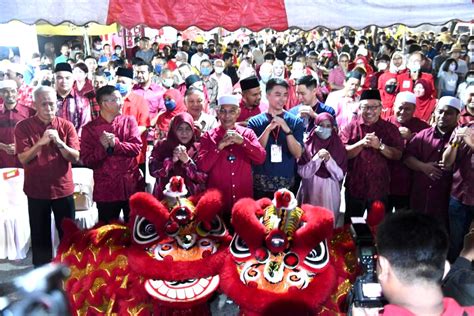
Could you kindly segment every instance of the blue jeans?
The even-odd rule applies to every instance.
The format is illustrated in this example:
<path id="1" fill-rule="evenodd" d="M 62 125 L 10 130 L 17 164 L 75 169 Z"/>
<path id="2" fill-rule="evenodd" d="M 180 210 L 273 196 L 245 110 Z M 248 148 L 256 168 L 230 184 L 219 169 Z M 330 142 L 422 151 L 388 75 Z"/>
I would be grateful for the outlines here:
<path id="1" fill-rule="evenodd" d="M 471 224 L 473 218 L 474 212 L 474 206 L 465 205 L 455 198 L 451 196 L 450 198 L 448 214 L 449 214 L 450 243 L 448 255 L 449 262 L 454 262 L 459 255 L 462 249 L 463 245 L 464 237 L 467 233 Z"/>

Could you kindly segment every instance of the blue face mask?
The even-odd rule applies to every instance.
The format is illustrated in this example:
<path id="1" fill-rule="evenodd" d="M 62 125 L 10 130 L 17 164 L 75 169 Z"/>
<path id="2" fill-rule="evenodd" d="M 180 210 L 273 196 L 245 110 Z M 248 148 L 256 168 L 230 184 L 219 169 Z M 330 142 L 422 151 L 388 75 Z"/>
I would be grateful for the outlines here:
<path id="1" fill-rule="evenodd" d="M 123 96 L 127 95 L 128 91 L 129 93 L 129 89 L 128 85 L 127 85 L 120 83 L 116 83 L 115 88 L 116 86 L 116 88 L 120 93 Z"/>
<path id="2" fill-rule="evenodd" d="M 204 67 L 206 68 L 201 68 L 201 74 L 204 76 L 209 76 L 211 72 L 211 68 L 208 68 Z"/>
<path id="3" fill-rule="evenodd" d="M 168 111 L 173 111 L 176 107 L 176 102 L 174 100 L 170 99 L 166 99 L 164 103 L 167 110 Z"/>
<path id="4" fill-rule="evenodd" d="M 162 70 L 162 66 L 161 64 L 157 64 L 156 66 L 155 64 L 154 70 L 156 74 L 160 75 Z"/>

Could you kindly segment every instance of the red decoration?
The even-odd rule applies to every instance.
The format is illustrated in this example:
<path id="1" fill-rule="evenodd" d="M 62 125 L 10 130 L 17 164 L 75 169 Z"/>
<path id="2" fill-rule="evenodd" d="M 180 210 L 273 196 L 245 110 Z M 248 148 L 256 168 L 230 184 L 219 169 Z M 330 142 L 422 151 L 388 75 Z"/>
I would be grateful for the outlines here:
<path id="1" fill-rule="evenodd" d="M 278 191 L 275 193 L 276 207 L 276 208 L 280 208 L 285 207 L 286 209 L 289 205 L 292 199 L 291 194 L 289 191 Z"/>
<path id="2" fill-rule="evenodd" d="M 175 176 L 171 178 L 170 183 L 170 190 L 173 192 L 182 192 L 184 184 L 184 180 L 183 178 L 178 176 Z"/>

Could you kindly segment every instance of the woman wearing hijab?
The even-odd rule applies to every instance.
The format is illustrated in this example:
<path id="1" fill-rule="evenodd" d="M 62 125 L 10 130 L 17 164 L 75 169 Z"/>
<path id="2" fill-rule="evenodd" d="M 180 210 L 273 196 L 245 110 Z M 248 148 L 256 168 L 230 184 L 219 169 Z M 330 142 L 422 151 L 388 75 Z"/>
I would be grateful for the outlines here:
<path id="1" fill-rule="evenodd" d="M 199 145 L 197 142 L 197 134 L 198 132 L 194 126 L 194 121 L 191 115 L 186 112 L 182 112 L 173 117 L 169 126 L 169 131 L 167 137 L 157 143 L 154 147 L 149 160 L 149 168 L 151 176 L 156 177 L 156 183 L 154 189 L 154 196 L 161 200 L 163 197 L 163 191 L 171 176 L 180 176 L 184 178 L 186 187 L 190 195 L 198 193 L 204 190 L 204 186 L 206 182 L 207 176 L 205 173 L 198 171 L 195 162 L 199 149 Z"/>
<path id="2" fill-rule="evenodd" d="M 341 184 L 347 169 L 347 154 L 344 146 L 336 132 L 334 117 L 328 113 L 324 113 L 318 114 L 315 120 L 315 126 L 309 135 L 305 145 L 305 152 L 298 162 L 298 172 L 302 180 L 297 196 L 299 203 L 306 203 L 327 208 L 333 211 L 336 224 L 339 211 L 341 198 L 340 197 Z"/>
<path id="3" fill-rule="evenodd" d="M 186 111 L 186 107 L 184 103 L 184 99 L 178 90 L 174 89 L 170 89 L 163 95 L 166 110 L 157 115 L 156 120 L 156 125 L 152 121 L 152 125 L 156 126 L 156 135 L 158 140 L 165 138 L 167 133 L 168 133 L 170 121 L 178 114 Z"/>
<path id="4" fill-rule="evenodd" d="M 414 89 L 413 91 L 416 97 L 416 107 L 415 111 L 414 116 L 424 121 L 429 123 L 431 117 L 436 105 L 437 100 L 432 96 L 433 93 L 431 84 L 427 80 L 423 79 L 418 79 L 415 83 Z"/>

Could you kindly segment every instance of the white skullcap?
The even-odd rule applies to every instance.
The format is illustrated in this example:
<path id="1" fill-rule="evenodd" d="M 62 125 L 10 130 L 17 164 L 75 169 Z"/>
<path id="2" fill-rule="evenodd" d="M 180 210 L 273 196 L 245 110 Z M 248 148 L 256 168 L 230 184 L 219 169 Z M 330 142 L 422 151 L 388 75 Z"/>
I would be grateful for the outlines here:
<path id="1" fill-rule="evenodd" d="M 409 91 L 405 91 L 398 93 L 396 97 L 395 102 L 397 104 L 406 103 L 404 102 L 409 103 L 416 104 L 416 98 L 415 94 Z"/>
<path id="2" fill-rule="evenodd" d="M 17 89 L 17 85 L 15 81 L 11 80 L 2 80 L 4 81 L 0 81 L 0 89 L 8 88 Z"/>
<path id="3" fill-rule="evenodd" d="M 437 106 L 439 107 L 447 105 L 448 106 L 457 109 L 460 113 L 462 110 L 462 105 L 460 99 L 450 96 L 444 96 L 439 99 L 438 104 Z"/>
<path id="4" fill-rule="evenodd" d="M 359 55 L 366 56 L 368 55 L 368 51 L 365 47 L 361 47 L 357 50 L 356 55 L 357 56 Z"/>
<path id="5" fill-rule="evenodd" d="M 223 95 L 218 98 L 218 104 L 219 106 L 226 105 L 232 105 L 239 106 L 239 99 L 237 96 L 233 95 Z"/>

